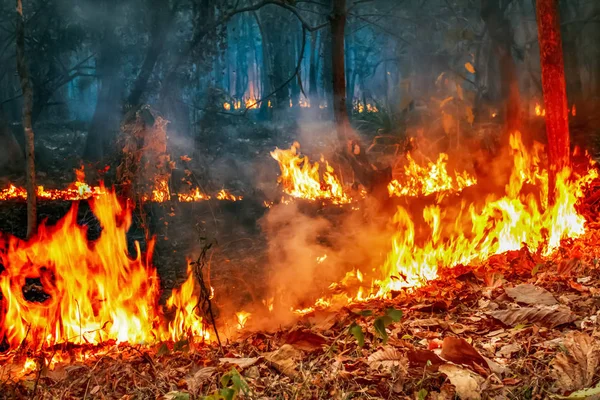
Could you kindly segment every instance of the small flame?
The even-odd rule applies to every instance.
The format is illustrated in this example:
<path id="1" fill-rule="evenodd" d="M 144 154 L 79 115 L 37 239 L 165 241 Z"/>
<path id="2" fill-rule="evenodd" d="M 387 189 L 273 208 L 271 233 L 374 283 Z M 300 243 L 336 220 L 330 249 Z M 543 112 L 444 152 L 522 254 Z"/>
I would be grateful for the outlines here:
<path id="1" fill-rule="evenodd" d="M 232 194 L 228 191 L 224 189 L 223 189 L 217 193 L 216 198 L 219 200 L 224 200 L 235 201 L 241 200 L 244 198 L 241 196 L 236 196 Z"/>
<path id="2" fill-rule="evenodd" d="M 244 329 L 245 326 L 251 314 L 245 311 L 241 311 L 236 313 L 237 325 L 237 329 L 240 330 Z"/>

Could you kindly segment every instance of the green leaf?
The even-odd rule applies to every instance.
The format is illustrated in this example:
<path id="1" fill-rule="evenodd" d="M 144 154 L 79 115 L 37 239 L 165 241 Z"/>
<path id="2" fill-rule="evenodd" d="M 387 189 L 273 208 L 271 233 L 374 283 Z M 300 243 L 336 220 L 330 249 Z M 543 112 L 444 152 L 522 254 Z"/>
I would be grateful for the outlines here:
<path id="1" fill-rule="evenodd" d="M 353 322 L 349 329 L 349 333 L 352 334 L 357 341 L 359 346 L 363 347 L 365 343 L 364 336 L 362 329 L 358 324 L 354 323 Z"/>
<path id="2" fill-rule="evenodd" d="M 174 391 L 166 394 L 164 397 L 169 400 L 190 400 L 190 394 L 188 393 Z"/>
<path id="3" fill-rule="evenodd" d="M 401 310 L 397 310 L 393 308 L 391 308 L 386 310 L 386 316 L 390 317 L 393 322 L 398 322 L 402 319 L 403 315 L 403 313 Z"/>
<path id="4" fill-rule="evenodd" d="M 428 394 L 428 391 L 426 389 L 422 389 L 418 392 L 417 396 L 418 400 L 425 400 Z"/>
<path id="5" fill-rule="evenodd" d="M 371 310 L 361 310 L 361 311 L 354 313 L 356 314 L 365 317 L 371 316 L 373 315 L 373 311 Z"/>
<path id="6" fill-rule="evenodd" d="M 234 390 L 230 388 L 224 388 L 220 390 L 220 395 L 226 400 L 233 400 L 236 394 L 235 390 Z"/>
<path id="7" fill-rule="evenodd" d="M 232 375 L 229 373 L 222 375 L 220 382 L 223 388 L 227 388 L 229 385 L 232 379 Z"/>
<path id="8" fill-rule="evenodd" d="M 386 324 L 389 320 L 391 324 L 391 319 L 390 317 L 383 316 L 385 317 L 381 317 L 377 318 L 374 322 L 374 326 L 375 330 L 377 333 L 382 339 L 384 344 L 386 344 L 388 339 L 389 338 L 386 330 L 386 326 L 390 324 L 388 323 Z"/>
<path id="9" fill-rule="evenodd" d="M 600 395 L 600 384 L 592 388 L 583 389 L 572 393 L 568 397 L 557 395 L 552 396 L 552 398 L 559 399 L 579 400 L 588 399 Z"/>

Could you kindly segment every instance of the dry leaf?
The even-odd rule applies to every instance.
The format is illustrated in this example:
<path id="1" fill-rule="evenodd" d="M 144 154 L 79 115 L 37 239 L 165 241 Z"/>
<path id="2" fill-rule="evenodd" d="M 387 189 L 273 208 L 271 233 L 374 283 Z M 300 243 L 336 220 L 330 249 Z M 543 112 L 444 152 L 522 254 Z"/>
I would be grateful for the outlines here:
<path id="1" fill-rule="evenodd" d="M 193 393 L 199 393 L 203 385 L 208 382 L 211 377 L 217 370 L 215 367 L 205 367 L 195 372 L 193 376 L 190 376 L 184 379 L 187 384 L 188 390 Z"/>
<path id="2" fill-rule="evenodd" d="M 446 375 L 452 384 L 455 386 L 457 395 L 463 400 L 477 400 L 481 399 L 481 386 L 484 381 L 484 379 L 471 371 L 452 364 L 444 364 L 439 367 L 439 371 Z"/>
<path id="3" fill-rule="evenodd" d="M 546 306 L 550 306 L 558 304 L 558 302 L 550 292 L 543 288 L 530 284 L 523 284 L 510 288 L 505 289 L 506 294 L 516 301 L 517 303 L 521 303 L 529 305 Z"/>
<path id="4" fill-rule="evenodd" d="M 473 346 L 463 339 L 454 337 L 446 337 L 443 342 L 440 356 L 447 361 L 468 366 L 482 372 L 486 376 L 487 374 L 485 370 L 489 368 L 486 361 Z"/>
<path id="5" fill-rule="evenodd" d="M 498 356 L 506 358 L 510 358 L 513 354 L 519 352 L 521 349 L 521 345 L 514 343 L 512 344 L 508 344 L 503 346 L 497 353 Z"/>
<path id="6" fill-rule="evenodd" d="M 466 62 L 464 66 L 467 71 L 473 74 L 475 73 L 475 69 L 473 65 L 469 62 Z"/>
<path id="7" fill-rule="evenodd" d="M 416 350 L 411 350 L 407 353 L 409 364 L 411 368 L 417 368 L 421 369 L 425 367 L 434 372 L 438 370 L 439 365 L 444 364 L 443 360 L 433 352 L 429 350 L 424 350 L 414 349 Z"/>
<path id="8" fill-rule="evenodd" d="M 278 349 L 278 350 L 265 354 L 265 359 L 269 361 L 273 366 L 277 370 L 286 375 L 291 377 L 295 376 L 296 372 L 296 360 L 300 359 L 302 355 L 300 351 L 296 349 L 291 345 L 285 344 Z"/>
<path id="9" fill-rule="evenodd" d="M 255 364 L 260 358 L 256 357 L 254 358 L 221 358 L 219 359 L 221 363 L 227 363 L 236 365 L 243 369 L 247 368 Z"/>
<path id="10" fill-rule="evenodd" d="M 390 346 L 385 346 L 369 356 L 367 361 L 370 367 L 376 369 L 383 367 L 389 369 L 396 366 L 405 367 L 408 363 L 408 359 L 404 355 L 394 348 Z"/>
<path id="11" fill-rule="evenodd" d="M 516 308 L 489 312 L 486 314 L 509 326 L 514 326 L 518 324 L 525 324 L 536 323 L 551 328 L 575 321 L 577 317 L 573 314 L 569 308 L 565 306 L 560 305 L 558 306 L 532 307 Z"/>
<path id="12" fill-rule="evenodd" d="M 568 353 L 559 353 L 551 363 L 552 369 L 552 376 L 556 379 L 556 383 L 560 390 L 564 392 L 582 389 L 591 386 L 600 363 L 600 344 L 584 332 L 572 332 L 567 335 L 563 344 Z"/>
<path id="13" fill-rule="evenodd" d="M 305 329 L 298 329 L 289 333 L 286 339 L 286 344 L 289 344 L 300 350 L 310 352 L 323 349 L 322 348 L 328 341 L 322 336 Z"/>

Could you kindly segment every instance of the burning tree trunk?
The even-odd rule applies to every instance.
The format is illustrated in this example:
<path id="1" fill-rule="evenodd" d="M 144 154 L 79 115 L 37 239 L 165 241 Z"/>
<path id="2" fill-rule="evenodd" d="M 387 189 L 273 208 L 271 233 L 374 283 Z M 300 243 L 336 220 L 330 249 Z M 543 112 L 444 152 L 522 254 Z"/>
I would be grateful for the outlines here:
<path id="1" fill-rule="evenodd" d="M 37 224 L 37 214 L 35 174 L 34 141 L 34 134 L 32 125 L 33 92 L 29 76 L 25 53 L 25 32 L 22 0 L 16 0 L 17 19 L 16 26 L 16 52 L 17 68 L 23 95 L 23 125 L 25 137 L 26 157 L 27 199 L 27 238 L 31 237 L 36 232 Z"/>
<path id="2" fill-rule="evenodd" d="M 556 173 L 570 165 L 570 142 L 568 120 L 568 108 L 566 94 L 566 88 L 560 25 L 557 0 L 537 0 L 537 13 L 538 35 L 542 75 L 543 93 L 546 112 L 546 129 L 548 141 L 549 177 L 549 193 L 552 200 L 555 189 Z"/>
<path id="3" fill-rule="evenodd" d="M 346 16 L 346 0 L 334 0 L 331 19 L 332 67 L 333 95 L 333 112 L 337 130 L 338 138 L 345 142 L 348 138 L 349 119 L 346 105 L 346 90 L 345 67 L 345 38 Z"/>

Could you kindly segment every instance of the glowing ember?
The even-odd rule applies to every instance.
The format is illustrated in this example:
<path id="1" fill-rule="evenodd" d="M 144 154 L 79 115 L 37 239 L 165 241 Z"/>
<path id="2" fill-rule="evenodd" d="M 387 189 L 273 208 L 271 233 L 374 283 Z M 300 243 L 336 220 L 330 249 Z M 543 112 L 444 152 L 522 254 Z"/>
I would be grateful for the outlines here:
<path id="1" fill-rule="evenodd" d="M 448 172 L 447 167 L 448 155 L 442 152 L 437 159 L 436 163 L 430 162 L 425 166 L 419 166 L 409 154 L 406 155 L 408 164 L 404 166 L 404 173 L 401 181 L 394 180 L 388 184 L 388 191 L 391 196 L 413 196 L 428 195 L 439 192 L 460 192 L 465 188 L 473 185 L 477 183 L 476 178 L 472 177 L 465 171 L 461 173 L 455 172 L 452 177 Z"/>
<path id="2" fill-rule="evenodd" d="M 543 150 L 543 145 L 535 145 L 531 154 L 525 149 L 518 132 L 509 138 L 514 157 L 514 168 L 504 197 L 496 198 L 489 196 L 482 207 L 464 205 L 453 226 L 444 227 L 442 223 L 444 214 L 437 205 L 428 207 L 423 211 L 423 218 L 431 230 L 426 241 L 417 243 L 414 223 L 406 210 L 399 208 L 394 218 L 398 230 L 392 240 L 392 248 L 383 269 L 386 278 L 376 284 L 380 287 L 378 295 L 383 295 L 392 290 L 423 285 L 425 281 L 436 278 L 439 266 L 449 267 L 483 260 L 493 255 L 522 248 L 524 244 L 534 251 L 541 250 L 546 256 L 558 247 L 562 239 L 578 237 L 584 233 L 584 217 L 578 214 L 574 206 L 583 196 L 583 189 L 599 175 L 595 168 L 590 168 L 586 175 L 573 177 L 570 169 L 559 172 L 557 179 L 557 197 L 555 205 L 549 207 L 547 200 L 548 172 L 540 167 L 540 156 Z M 538 195 L 523 193 L 524 183 L 535 185 L 539 191 Z"/>
<path id="3" fill-rule="evenodd" d="M 546 115 L 546 110 L 539 105 L 541 104 L 536 104 L 535 108 L 535 112 L 536 116 L 540 116 L 542 117 Z"/>
<path id="4" fill-rule="evenodd" d="M 147 256 L 142 256 L 138 244 L 132 258 L 128 253 L 126 234 L 131 222 L 131 210 L 121 207 L 114 193 L 109 193 L 91 201 L 90 207 L 103 228 L 100 237 L 93 243 L 88 243 L 86 228 L 77 224 L 77 204 L 55 227 L 40 226 L 37 236 L 26 242 L 14 237 L 0 238 L 0 263 L 6 268 L 0 275 L 0 288 L 3 298 L 3 317 L 0 324 L 0 337 L 4 337 L 10 347 L 15 347 L 25 340 L 32 348 L 64 342 L 81 343 L 99 343 L 108 341 L 143 343 L 175 338 L 184 333 L 191 332 L 195 335 L 204 337 L 201 320 L 192 313 L 195 302 L 193 295 L 193 280 L 191 273 L 181 290 L 175 291 L 168 303 L 169 307 L 175 307 L 175 319 L 168 329 L 158 305 L 159 283 L 156 271 L 149 263 L 153 245 L 149 243 Z M 39 290 L 47 295 L 45 301 L 27 301 L 23 288 L 32 286 L 31 280 L 38 281 Z"/>
<path id="5" fill-rule="evenodd" d="M 303 157 L 298 154 L 299 145 L 296 141 L 289 150 L 283 150 L 276 148 L 270 155 L 279 162 L 281 173 L 279 180 L 283 187 L 284 192 L 293 197 L 312 200 L 328 200 L 335 204 L 344 204 L 352 201 L 344 192 L 343 187 L 334 172 L 334 169 L 325 161 L 325 169 L 321 178 L 320 164 L 317 162 L 311 164 L 307 156 Z"/>

